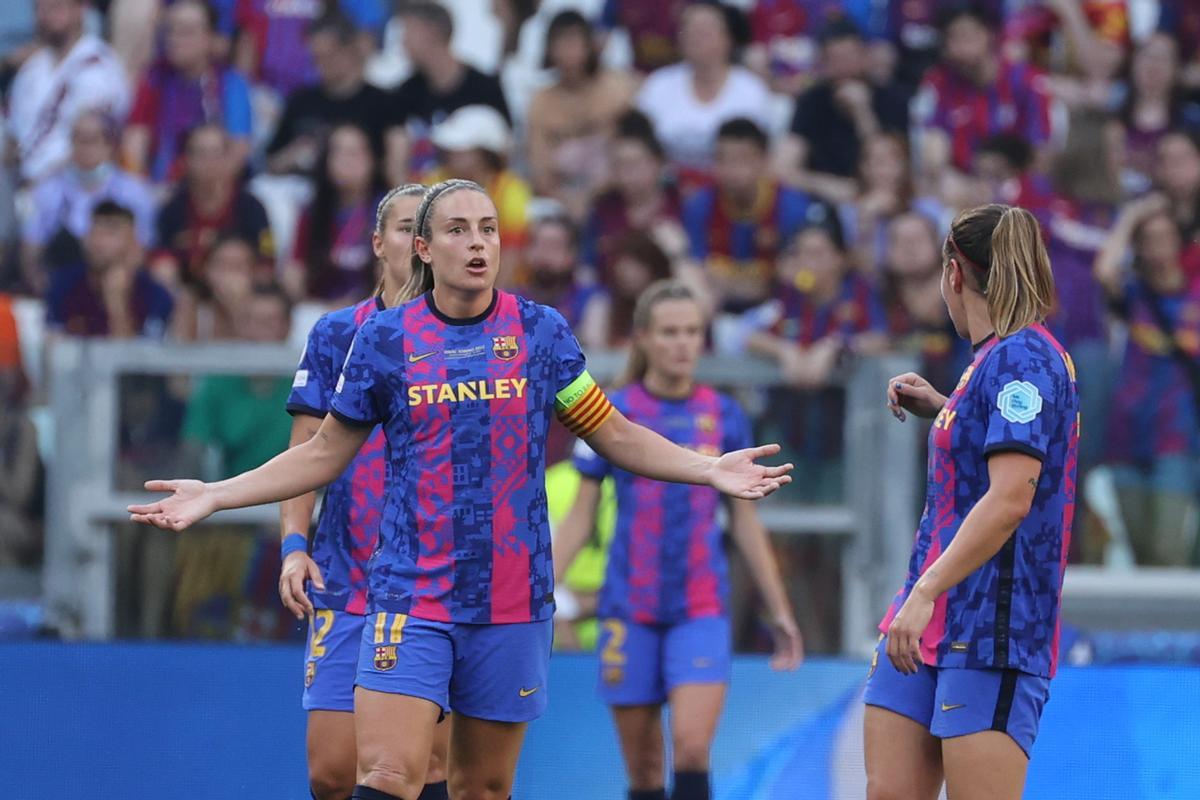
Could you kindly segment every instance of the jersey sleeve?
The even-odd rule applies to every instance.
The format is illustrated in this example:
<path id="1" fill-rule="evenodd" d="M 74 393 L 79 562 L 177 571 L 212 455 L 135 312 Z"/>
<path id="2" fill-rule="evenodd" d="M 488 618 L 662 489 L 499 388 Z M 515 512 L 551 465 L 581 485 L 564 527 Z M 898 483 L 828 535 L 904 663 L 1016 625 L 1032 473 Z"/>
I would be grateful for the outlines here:
<path id="1" fill-rule="evenodd" d="M 1044 460 L 1060 416 L 1066 412 L 1066 368 L 1060 356 L 1052 350 L 1046 353 L 1031 349 L 1019 341 L 999 345 L 986 364 L 981 387 L 986 413 L 986 430 L 983 446 L 986 455 L 1004 451 L 1016 451 Z M 1057 365 L 1051 359 L 1061 362 Z"/>
<path id="2" fill-rule="evenodd" d="M 547 309 L 552 334 L 556 375 L 555 412 L 559 419 L 570 432 L 581 438 L 586 438 L 596 432 L 612 413 L 613 407 L 604 392 L 586 370 L 586 361 L 579 343 L 560 314 L 552 309 Z"/>
<path id="3" fill-rule="evenodd" d="M 330 406 L 330 413 L 341 422 L 354 426 L 372 426 L 386 420 L 391 401 L 387 397 L 388 388 L 386 380 L 388 372 L 381 362 L 381 355 L 379 351 L 380 331 L 375 318 L 369 318 L 359 329 L 351 345 L 335 387 Z"/>
<path id="4" fill-rule="evenodd" d="M 730 397 L 722 396 L 722 414 L 723 436 L 722 445 L 723 453 L 747 448 L 752 446 L 752 437 L 750 421 L 737 401 Z"/>
<path id="5" fill-rule="evenodd" d="M 329 412 L 338 370 L 342 364 L 335 364 L 330 340 L 328 317 L 321 317 L 308 335 L 304 352 L 296 371 L 286 406 L 287 411 L 294 416 L 300 414 L 322 418 Z"/>
<path id="6" fill-rule="evenodd" d="M 594 450 L 582 439 L 578 439 L 575 444 L 572 456 L 573 465 L 584 478 L 597 481 L 601 481 L 612 472 L 611 464 Z"/>

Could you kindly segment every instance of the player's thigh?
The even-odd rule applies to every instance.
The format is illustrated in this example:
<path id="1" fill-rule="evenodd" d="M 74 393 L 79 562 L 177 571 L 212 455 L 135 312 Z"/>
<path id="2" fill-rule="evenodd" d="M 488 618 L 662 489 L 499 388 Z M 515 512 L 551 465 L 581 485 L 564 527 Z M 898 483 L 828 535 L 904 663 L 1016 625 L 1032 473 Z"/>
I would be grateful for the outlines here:
<path id="1" fill-rule="evenodd" d="M 356 782 L 357 761 L 355 720 L 352 712 L 315 710 L 308 712 L 306 743 L 309 781 L 316 797 L 346 797 L 352 790 Z"/>
<path id="2" fill-rule="evenodd" d="M 504 800 L 510 796 L 516 767 L 527 727 L 526 722 L 508 722 L 480 719 L 456 711 L 450 742 L 448 785 L 450 795 L 457 800 Z"/>
<path id="3" fill-rule="evenodd" d="M 615 705 L 611 708 L 631 789 L 636 791 L 658 789 L 664 786 L 665 751 L 662 725 L 662 706 L 658 704 L 639 705 Z"/>
<path id="4" fill-rule="evenodd" d="M 942 751 L 949 797 L 997 800 L 1020 798 L 1030 753 L 1037 735 L 1043 709 L 1049 697 L 1049 679 L 1010 669 L 939 669 L 936 716 L 930 730 L 942 739 Z"/>
<path id="5" fill-rule="evenodd" d="M 1028 766 L 1028 758 L 1024 751 L 1008 734 L 997 731 L 983 731 L 975 734 L 943 739 L 942 750 L 948 800 L 1021 800 Z"/>
<path id="6" fill-rule="evenodd" d="M 437 783 L 447 780 L 449 755 L 449 744 L 453 727 L 453 714 L 445 714 L 444 718 L 435 727 L 432 745 L 426 777 L 426 783 Z"/>
<path id="7" fill-rule="evenodd" d="M 867 800 L 937 800 L 943 780 L 941 743 L 928 729 L 912 719 L 885 708 L 867 705 L 864 715 L 864 753 L 868 785 Z"/>
<path id="8" fill-rule="evenodd" d="M 360 782 L 372 787 L 404 796 L 423 785 L 431 754 L 438 720 L 449 707 L 448 696 L 454 661 L 454 648 L 451 636 L 452 625 L 408 617 L 403 614 L 379 613 L 368 615 L 362 630 L 355 697 L 355 712 Z"/>
<path id="9" fill-rule="evenodd" d="M 940 743 L 930 730 L 937 687 L 937 672 L 923 664 L 916 674 L 906 675 L 897 671 L 886 656 L 886 638 L 881 636 L 873 654 L 865 688 L 864 744 L 869 800 L 889 800 L 896 799 L 930 800 L 937 797 L 943 780 Z"/>
<path id="10" fill-rule="evenodd" d="M 729 619 L 720 615 L 681 621 L 668 627 L 664 636 L 662 657 L 664 682 L 669 697 L 674 766 L 676 770 L 703 771 L 708 769 L 709 753 L 725 698 L 731 667 L 731 634 Z"/>
<path id="11" fill-rule="evenodd" d="M 598 694 L 603 702 L 611 707 L 646 706 L 658 707 L 667 700 L 663 669 L 663 645 L 667 630 L 666 626 L 646 625 L 615 618 L 601 619 L 597 645 L 599 656 Z"/>

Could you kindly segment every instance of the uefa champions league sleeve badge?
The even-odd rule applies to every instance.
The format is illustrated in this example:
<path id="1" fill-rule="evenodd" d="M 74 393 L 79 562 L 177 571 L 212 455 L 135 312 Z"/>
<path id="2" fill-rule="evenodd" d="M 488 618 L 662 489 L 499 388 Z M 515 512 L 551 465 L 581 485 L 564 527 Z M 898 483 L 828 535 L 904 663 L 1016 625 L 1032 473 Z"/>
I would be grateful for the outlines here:
<path id="1" fill-rule="evenodd" d="M 1040 393 L 1035 385 L 1027 381 L 1018 381 L 1014 380 L 1005 385 L 997 397 L 997 405 L 1003 418 L 1008 421 L 1018 424 L 1028 424 L 1036 418 L 1042 409 L 1043 403 Z"/>

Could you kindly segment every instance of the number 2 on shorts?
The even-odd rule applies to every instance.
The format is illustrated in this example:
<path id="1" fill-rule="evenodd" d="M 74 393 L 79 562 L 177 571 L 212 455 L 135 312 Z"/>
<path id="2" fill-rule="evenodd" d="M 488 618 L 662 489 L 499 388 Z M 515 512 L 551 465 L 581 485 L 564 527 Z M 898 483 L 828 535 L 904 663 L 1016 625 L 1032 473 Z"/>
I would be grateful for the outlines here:
<path id="1" fill-rule="evenodd" d="M 334 611 L 326 609 L 317 609 L 312 620 L 312 634 L 310 652 L 310 656 L 315 659 L 324 656 L 326 651 L 323 641 L 332 628 L 334 619 Z"/>

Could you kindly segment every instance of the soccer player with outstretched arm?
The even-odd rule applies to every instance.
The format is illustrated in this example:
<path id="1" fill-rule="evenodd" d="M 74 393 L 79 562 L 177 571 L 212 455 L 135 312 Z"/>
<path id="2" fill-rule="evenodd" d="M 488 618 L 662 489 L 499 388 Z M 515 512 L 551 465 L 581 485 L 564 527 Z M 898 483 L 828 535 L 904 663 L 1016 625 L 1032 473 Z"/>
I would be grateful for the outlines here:
<path id="1" fill-rule="evenodd" d="M 943 783 L 954 800 L 1018 800 L 1022 794 L 1029 757 L 1058 660 L 1060 598 L 1073 518 L 1079 421 L 1075 371 L 1069 355 L 1041 323 L 1053 300 L 1053 278 L 1038 224 L 1030 213 L 1014 206 L 990 205 L 962 212 L 954 222 L 943 248 L 942 293 L 958 334 L 974 343 L 975 357 L 948 398 L 912 372 L 892 379 L 886 389 L 890 408 L 902 422 L 907 413 L 936 418 L 930 431 L 926 506 L 915 539 L 907 579 L 884 618 L 865 693 L 865 749 L 869 800 L 935 800 Z"/>
<path id="2" fill-rule="evenodd" d="M 171 492 L 169 498 L 130 507 L 132 520 L 179 531 L 216 511 L 288 499 L 325 485 L 341 474 L 378 423 L 387 438 L 388 480 L 377 552 L 370 565 L 368 614 L 359 657 L 355 707 L 359 783 L 352 796 L 361 800 L 415 800 L 421 793 L 437 721 L 449 707 L 456 711 L 449 758 L 449 793 L 457 800 L 507 798 L 527 724 L 545 709 L 553 607 L 553 579 L 544 482 L 544 442 L 552 414 L 616 466 L 660 480 L 704 484 L 745 500 L 763 497 L 790 480 L 791 465 L 768 467 L 754 461 L 779 452 L 775 444 L 713 457 L 688 451 L 621 416 L 588 374 L 580 347 L 559 313 L 494 288 L 501 255 L 496 207 L 481 186 L 456 179 L 429 188 L 415 217 L 413 272 L 400 306 L 374 313 L 358 330 L 326 417 L 315 437 L 247 473 L 211 485 L 192 480 L 150 481 L 147 490 Z"/>

